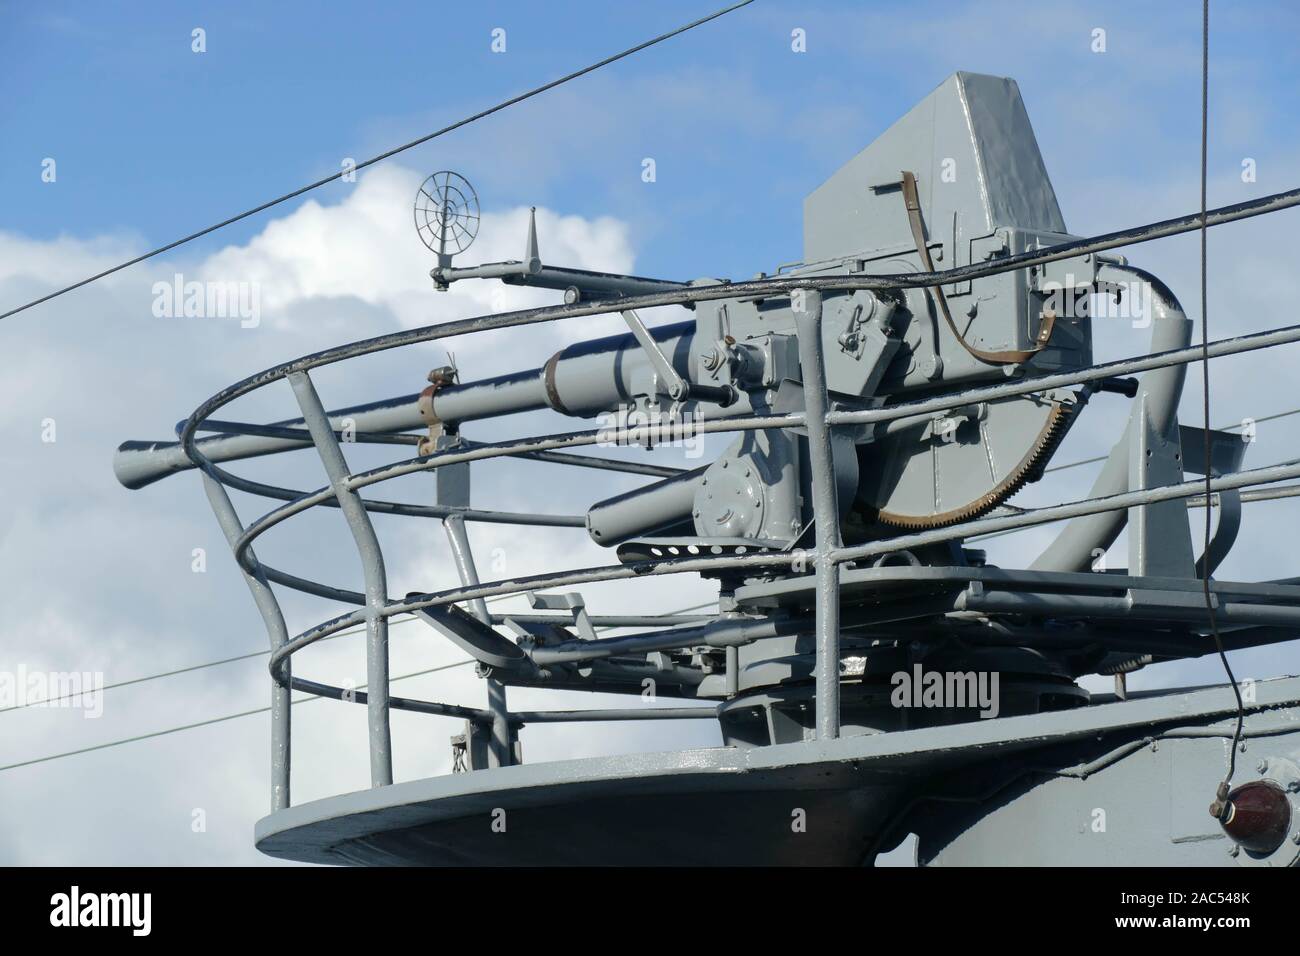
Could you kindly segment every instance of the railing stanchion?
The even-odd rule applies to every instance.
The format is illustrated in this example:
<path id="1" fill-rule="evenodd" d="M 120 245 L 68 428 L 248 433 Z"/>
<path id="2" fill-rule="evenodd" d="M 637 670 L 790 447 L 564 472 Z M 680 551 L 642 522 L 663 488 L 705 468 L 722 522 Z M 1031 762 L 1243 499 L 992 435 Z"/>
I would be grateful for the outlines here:
<path id="1" fill-rule="evenodd" d="M 817 290 L 807 290 L 800 295 L 796 289 L 792 302 L 797 331 L 811 470 L 814 524 L 817 550 L 816 647 L 816 720 L 817 738 L 823 740 L 837 738 L 840 732 L 839 655 L 840 644 L 839 625 L 840 598 L 839 566 L 832 556 L 841 546 L 838 499 L 832 455 L 831 432 L 827 419 L 829 402 L 826 388 L 822 336 L 822 298 Z"/>
<path id="2" fill-rule="evenodd" d="M 510 765 L 513 761 L 506 686 L 489 675 L 486 679 L 487 689 L 487 709 L 492 715 L 488 754 L 489 766 L 493 767 Z M 443 521 L 460 579 L 464 586 L 475 587 L 480 584 L 463 517 L 459 515 L 451 515 Z M 480 598 L 468 602 L 472 613 L 483 623 L 491 625 L 491 616 L 485 601 Z"/>
<path id="3" fill-rule="evenodd" d="M 826 386 L 822 332 L 822 292 L 923 289 L 1004 274 L 1300 206 L 1300 189 L 1205 212 L 938 272 L 879 275 L 798 275 L 637 295 L 613 302 L 600 300 L 478 316 L 383 335 L 311 354 L 249 376 L 206 400 L 179 428 L 175 445 L 133 442 L 119 448 L 115 469 L 122 484 L 134 489 L 191 466 L 202 469 L 209 499 L 268 628 L 272 652 L 272 801 L 274 810 L 290 807 L 290 692 L 295 689 L 319 696 L 350 699 L 341 688 L 291 675 L 291 654 L 354 624 L 367 624 L 369 754 L 373 786 L 392 783 L 390 708 L 491 724 L 498 756 L 514 724 L 597 720 L 692 719 L 696 713 L 684 708 L 508 713 L 500 683 L 488 680 L 489 710 L 390 696 L 386 614 L 467 602 L 486 625 L 485 599 L 553 587 L 680 573 L 769 568 L 788 560 L 785 554 L 712 554 L 562 571 L 473 587 L 474 573 L 457 589 L 388 600 L 383 557 L 367 511 L 446 518 L 447 508 L 362 500 L 360 489 L 405 475 L 492 458 L 521 457 L 669 477 L 674 471 L 567 454 L 568 449 L 604 442 L 608 430 L 570 432 L 442 451 L 352 475 L 308 372 L 364 355 L 460 336 L 642 308 L 790 296 L 797 328 L 805 411 L 740 415 L 699 423 L 699 434 L 807 429 L 817 556 L 815 640 L 816 738 L 826 740 L 840 736 L 840 565 L 905 550 L 1074 519 L 1106 515 L 1158 503 L 1300 479 L 1300 459 L 1208 478 L 1089 498 L 843 546 L 833 452 L 835 429 L 920 418 L 949 409 L 1157 370 L 1180 376 L 1186 364 L 1300 342 L 1300 324 L 1219 340 L 1198 348 L 1177 346 L 1185 337 L 1152 354 L 866 408 L 831 406 Z M 338 504 L 357 544 L 365 572 L 365 594 L 311 582 L 257 561 L 251 544 L 268 529 L 312 507 Z M 311 437 L 331 482 L 317 491 L 300 492 L 242 479 L 218 469 L 218 463 L 303 447 Z M 305 436 L 296 420 L 262 426 L 216 421 L 213 414 L 236 399 L 279 380 L 288 379 L 302 408 Z M 271 583 L 364 607 L 289 638 Z M 366 440 L 406 443 L 418 421 L 410 416 L 413 395 L 344 410 L 368 417 L 359 432 Z M 464 535 L 463 520 L 582 528 L 582 516 L 473 511 L 466 504 L 447 525 Z M 244 528 L 223 486 L 287 502 Z M 729 698 L 739 691 L 739 652 L 728 645 L 725 689 Z M 221 437 L 196 440 L 201 431 L 230 432 Z M 1178 311 L 1172 298 L 1162 306 Z"/>
<path id="4" fill-rule="evenodd" d="M 388 602 L 385 566 L 381 547 L 361 497 L 348 485 L 350 472 L 327 414 L 307 372 L 292 372 L 288 377 L 308 428 L 328 476 L 335 496 L 358 548 L 364 572 L 367 637 L 367 701 L 369 732 L 369 747 L 372 787 L 392 784 L 391 732 L 389 714 L 388 622 L 382 612 Z"/>
<path id="5" fill-rule="evenodd" d="M 272 681 L 271 718 L 271 807 L 273 812 L 289 808 L 291 801 L 290 781 L 291 777 L 291 660 L 287 657 L 279 664 L 278 673 L 284 679 Z M 249 561 L 253 568 L 251 572 L 241 567 L 244 579 L 264 620 L 273 653 L 289 640 L 288 633 L 280 605 L 250 548 Z M 204 470 L 203 479 L 206 494 L 228 543 L 233 547 L 244 532 L 244 527 L 223 485 Z"/>

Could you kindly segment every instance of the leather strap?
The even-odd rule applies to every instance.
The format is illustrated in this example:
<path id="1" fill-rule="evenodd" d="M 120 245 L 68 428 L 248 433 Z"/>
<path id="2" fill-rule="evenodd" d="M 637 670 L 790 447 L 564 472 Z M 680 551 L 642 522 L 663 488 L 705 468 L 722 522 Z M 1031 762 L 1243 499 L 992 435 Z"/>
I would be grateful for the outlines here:
<path id="1" fill-rule="evenodd" d="M 1055 313 L 1049 310 L 1044 312 L 1036 339 L 1037 345 L 1029 350 L 988 351 L 977 348 L 967 342 L 953 320 L 942 286 L 935 286 L 930 288 L 935 296 L 941 313 L 952 334 L 965 350 L 977 359 L 992 364 L 1019 364 L 1027 361 L 1047 346 L 1052 333 L 1056 317 Z M 923 268 L 928 272 L 935 272 L 927 244 L 915 177 L 912 172 L 903 171 L 901 184 L 912 233 Z"/>

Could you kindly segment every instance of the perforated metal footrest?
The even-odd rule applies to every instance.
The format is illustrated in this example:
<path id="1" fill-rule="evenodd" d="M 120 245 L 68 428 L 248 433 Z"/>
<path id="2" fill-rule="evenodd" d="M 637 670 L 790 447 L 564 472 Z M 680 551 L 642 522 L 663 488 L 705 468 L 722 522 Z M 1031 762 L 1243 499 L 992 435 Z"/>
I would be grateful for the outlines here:
<path id="1" fill-rule="evenodd" d="M 789 543 L 769 539 L 706 538 L 644 538 L 627 541 L 617 546 L 616 553 L 620 562 L 630 564 L 699 556 L 740 555 L 783 551 Z"/>

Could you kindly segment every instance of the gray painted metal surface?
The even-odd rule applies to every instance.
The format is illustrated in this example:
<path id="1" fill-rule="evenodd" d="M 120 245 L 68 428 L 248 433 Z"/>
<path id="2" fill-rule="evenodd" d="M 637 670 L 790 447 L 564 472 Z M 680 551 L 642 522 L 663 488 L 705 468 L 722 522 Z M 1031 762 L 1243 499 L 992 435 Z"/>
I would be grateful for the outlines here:
<path id="1" fill-rule="evenodd" d="M 258 825 L 258 846 L 277 856 L 340 863 L 865 863 L 913 828 L 925 863 L 1094 862 L 1121 852 L 1134 861 L 1291 863 L 1290 854 L 1206 856 L 1230 843 L 1203 809 L 1222 770 L 1227 689 L 1094 699 L 1074 681 L 1210 652 L 1208 599 L 1228 649 L 1295 639 L 1300 621 L 1300 585 L 1197 580 L 1220 563 L 1237 535 L 1243 501 L 1266 499 L 1268 484 L 1300 477 L 1300 459 L 1241 471 L 1241 455 L 1185 456 L 1176 412 L 1188 362 L 1202 358 L 1174 293 L 1108 251 L 1201 227 L 1195 215 L 1083 240 L 1068 234 L 1014 81 L 956 73 L 811 195 L 805 205 L 806 262 L 773 279 L 679 283 L 542 266 L 533 224 L 523 260 L 455 268 L 444 249 L 432 274 L 439 287 L 475 277 L 565 289 L 565 305 L 468 319 L 382 336 L 286 362 L 221 391 L 178 427 L 179 443 L 126 442 L 113 465 L 128 488 L 195 466 L 272 637 L 274 814 Z M 310 370 L 374 352 L 456 336 L 618 311 L 631 333 L 566 347 L 538 368 L 467 383 L 436 369 L 425 392 L 326 413 Z M 294 689 L 366 705 L 372 790 L 290 807 L 288 691 Z M 640 474 L 655 481 L 574 516 L 470 508 L 471 463 L 504 456 Z M 567 453 L 583 446 L 663 440 L 659 424 L 601 428 L 483 443 L 461 434 L 479 420 L 541 408 L 579 419 L 614 413 L 668 419 L 680 434 L 736 434 L 717 460 L 692 472 Z M 531 723 L 714 719 L 727 747 L 656 755 L 520 765 L 519 731 Z M 1098 389 L 1132 396 L 1130 418 L 1089 498 L 1031 510 L 1000 507 L 1023 483 L 1038 479 L 1064 433 Z M 476 659 L 487 690 L 487 708 L 393 697 L 388 690 L 387 620 L 412 611 Z M 617 551 L 609 565 L 481 583 L 463 523 L 470 520 L 570 527 Z M 310 580 L 257 562 L 252 545 L 267 530 L 318 505 L 340 510 L 363 560 L 364 592 Z M 461 587 L 392 598 L 370 512 L 442 519 Z M 694 573 L 719 582 L 716 616 L 588 615 L 582 594 L 558 587 Z M 468 773 L 393 784 L 389 709 L 465 718 Z M 1151 294 L 1152 354 L 1093 365 L 1090 319 L 1068 309 L 1081 295 L 1134 282 Z M 293 654 L 356 623 L 367 626 L 367 693 L 352 693 L 292 673 Z M 508 710 L 509 685 L 640 694 L 647 683 L 691 705 L 521 712 Z M 218 463 L 315 445 L 329 484 L 306 492 L 248 481 Z M 1300 686 L 1295 679 L 1260 684 L 1242 746 L 1295 747 Z M 1055 543 L 1026 570 L 988 567 L 967 539 L 1051 522 L 1066 522 Z M 985 700 L 898 703 L 890 685 L 925 666 L 948 678 L 1000 678 Z M 303 418 L 263 426 L 215 420 L 226 403 L 284 378 L 294 387 Z M 286 633 L 272 584 L 357 606 L 293 637 Z M 1089 802 L 1123 805 L 1140 802 L 1098 840 L 1050 837 Z M 416 444 L 417 456 L 353 474 L 337 434 L 344 429 L 370 444 Z M 424 471 L 437 476 L 437 504 L 378 502 L 361 496 L 370 485 Z M 1211 492 L 1222 515 L 1207 555 L 1193 555 L 1186 504 Z M 1300 325 L 1209 344 L 1211 359 L 1300 341 Z M 1300 204 L 1298 190 L 1209 212 L 1210 227 Z M 233 512 L 226 485 L 285 503 L 245 527 Z M 1086 571 L 1128 524 L 1129 568 L 1099 574 Z M 647 329 L 635 310 L 673 303 L 695 310 L 689 322 Z M 485 599 L 526 592 L 543 614 L 492 615 Z M 1300 780 L 1280 748 L 1267 765 L 1276 781 Z M 956 771 L 978 789 L 954 792 L 939 785 Z M 610 638 L 599 629 L 617 625 L 643 630 Z M 1142 372 L 1135 389 L 1115 381 Z"/>
<path id="2" fill-rule="evenodd" d="M 721 748 L 555 762 L 418 780 L 308 803 L 260 820 L 254 837 L 260 849 L 272 855 L 321 863 L 442 865 L 575 863 L 859 865 L 870 860 L 885 826 L 919 822 L 896 817 L 901 809 L 925 796 L 960 796 L 962 781 L 974 779 L 978 768 L 1001 770 L 1008 786 L 1028 775 L 1038 783 L 1076 765 L 1074 746 L 1086 741 L 1098 755 L 1191 732 L 1186 748 L 1221 758 L 1234 704 L 1226 687 L 1145 695 L 1075 711 L 755 748 Z M 1118 858 L 1233 866 L 1226 837 L 1211 835 L 1201 843 L 1184 841 L 1179 821 L 1146 830 L 1123 825 L 1124 809 L 1154 802 L 1161 813 L 1177 800 L 1148 773 L 1111 793 L 1113 827 L 1097 833 L 1087 862 Z M 1300 678 L 1259 682 L 1248 725 L 1248 752 L 1291 750 L 1300 742 Z M 1020 815 L 1015 833 L 1005 830 L 978 862 L 1048 865 L 1073 863 L 1076 849 L 1068 839 L 1034 841 L 1025 836 L 1030 822 Z M 1078 828 L 1078 818 L 1061 815 L 1052 836 L 1067 837 Z M 1085 781 L 1063 776 L 1059 790 L 1088 792 Z M 793 810 L 806 810 L 807 831 L 792 830 Z M 660 820 L 679 838 L 663 841 Z M 1028 756 L 1033 772 L 1015 761 Z M 493 828 L 504 812 L 505 830 Z M 1110 768 L 1094 775 L 1104 782 Z"/>

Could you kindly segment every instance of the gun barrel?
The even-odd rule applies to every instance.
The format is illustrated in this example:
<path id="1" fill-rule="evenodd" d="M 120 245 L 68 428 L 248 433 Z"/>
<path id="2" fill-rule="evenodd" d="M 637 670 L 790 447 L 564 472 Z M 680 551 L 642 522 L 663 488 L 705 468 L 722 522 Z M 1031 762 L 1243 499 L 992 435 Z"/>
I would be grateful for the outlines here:
<path id="1" fill-rule="evenodd" d="M 618 408 L 644 389 L 653 371 L 643 350 L 630 333 L 575 344 L 558 351 L 543 367 L 468 383 L 439 387 L 425 398 L 425 413 L 431 408 L 434 418 L 453 425 L 468 421 L 548 408 L 576 417 L 590 417 Z M 136 490 L 170 475 L 195 467 L 178 442 L 128 441 L 119 446 L 114 458 L 114 471 L 119 483 Z M 425 426 L 429 421 L 421 411 L 421 394 L 407 395 L 329 412 L 330 422 L 336 430 L 349 429 L 357 433 L 397 433 Z M 237 434 L 203 438 L 195 443 L 206 457 L 216 463 L 261 456 L 309 446 L 310 440 L 260 435 Z M 650 330 L 682 376 L 690 379 L 690 347 L 695 325 L 691 320 Z M 273 423 L 275 427 L 302 428 L 302 418 Z"/>
<path id="2" fill-rule="evenodd" d="M 178 442 L 128 441 L 121 444 L 114 455 L 113 471 L 121 484 L 130 489 L 139 489 L 168 476 L 195 467 Z M 419 394 L 414 394 L 337 410 L 329 413 L 332 425 L 337 429 L 349 428 L 357 432 L 398 432 L 421 426 L 422 422 L 418 406 Z M 225 435 L 197 440 L 196 445 L 207 458 L 217 463 L 272 454 L 312 445 L 311 441 L 255 435 Z M 273 423 L 275 427 L 296 428 L 305 427 L 302 418 Z"/>

